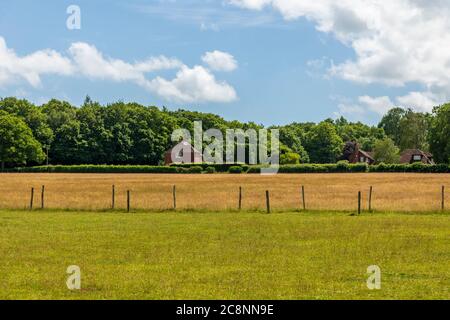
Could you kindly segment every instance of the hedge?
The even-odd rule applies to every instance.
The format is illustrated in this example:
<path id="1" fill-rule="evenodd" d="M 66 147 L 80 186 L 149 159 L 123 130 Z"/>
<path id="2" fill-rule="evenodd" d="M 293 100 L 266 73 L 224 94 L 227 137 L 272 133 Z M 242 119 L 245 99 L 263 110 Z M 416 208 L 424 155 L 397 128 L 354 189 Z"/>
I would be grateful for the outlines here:
<path id="1" fill-rule="evenodd" d="M 67 173 L 185 173 L 184 168 L 179 168 L 167 166 L 122 165 L 73 165 L 69 166 L 59 165 L 53 166 L 44 166 L 30 167 L 16 168 L 9 171 L 15 172 L 34 173 Z"/>
<path id="2" fill-rule="evenodd" d="M 241 163 L 236 164 L 224 163 L 225 164 L 205 163 L 193 163 L 191 164 L 173 164 L 169 165 L 172 167 L 185 168 L 197 167 L 198 166 L 202 167 L 202 171 L 207 171 L 207 168 L 214 168 L 215 172 L 224 173 L 229 172 L 230 167 L 238 166 L 242 167 L 242 171 L 245 172 L 249 169 L 249 165 L 245 164 L 239 164 Z M 208 169 L 209 172 L 212 169 Z"/>
<path id="3" fill-rule="evenodd" d="M 228 171 L 229 173 L 234 174 L 239 174 L 243 173 L 243 168 L 240 166 L 231 166 Z"/>
<path id="4" fill-rule="evenodd" d="M 445 164 L 427 165 L 422 163 L 406 164 L 385 164 L 381 164 L 372 166 L 369 166 L 369 172 L 404 172 L 427 173 L 450 173 L 450 166 Z"/>
<path id="5" fill-rule="evenodd" d="M 362 172 L 368 172 L 368 165 L 363 163 L 364 164 L 351 164 L 339 163 L 337 164 L 311 164 L 289 165 L 281 165 L 279 168 L 278 173 L 339 173 Z M 254 166 L 249 168 L 248 173 L 260 173 L 262 168 L 265 166 Z"/>
<path id="6" fill-rule="evenodd" d="M 394 172 L 401 173 L 405 172 L 418 173 L 450 173 L 450 166 L 445 164 L 429 165 L 420 163 L 410 164 L 386 164 L 372 165 L 370 166 L 364 163 L 352 164 L 338 163 L 336 164 L 311 164 L 289 165 L 281 165 L 279 168 L 278 173 L 342 173 L 375 172 Z M 247 173 L 259 174 L 264 166 L 251 166 Z"/>
<path id="7" fill-rule="evenodd" d="M 153 166 L 137 165 L 76 165 L 68 166 L 58 165 L 16 168 L 7 170 L 7 172 L 42 173 L 46 172 L 53 173 L 156 173 L 166 173 L 170 174 L 185 173 L 190 173 L 197 174 L 201 173 L 228 172 L 239 172 L 253 174 L 259 174 L 264 166 L 260 165 L 254 165 L 206 164 L 193 164 L 191 165 Z M 432 165 L 428 165 L 420 163 L 410 164 L 382 164 L 369 166 L 363 163 L 357 164 L 338 163 L 336 164 L 313 164 L 283 165 L 279 166 L 278 173 L 347 173 L 370 172 L 396 172 L 400 173 L 405 172 L 428 173 L 450 173 L 450 166 L 445 164 Z"/>

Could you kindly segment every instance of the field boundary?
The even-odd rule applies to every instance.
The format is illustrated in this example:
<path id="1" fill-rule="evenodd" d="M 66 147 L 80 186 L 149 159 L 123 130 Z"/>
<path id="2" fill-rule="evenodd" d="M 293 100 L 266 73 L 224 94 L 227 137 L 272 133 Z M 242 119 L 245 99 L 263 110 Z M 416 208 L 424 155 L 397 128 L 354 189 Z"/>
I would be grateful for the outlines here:
<path id="1" fill-rule="evenodd" d="M 135 212 L 139 211 L 148 212 L 175 212 L 179 211 L 184 212 L 264 212 L 267 214 L 283 212 L 311 212 L 330 211 L 330 210 L 316 209 L 307 206 L 307 201 L 305 195 L 305 186 L 301 186 L 301 200 L 297 208 L 288 208 L 278 209 L 271 206 L 270 191 L 268 190 L 265 191 L 265 210 L 256 207 L 242 209 L 242 188 L 240 185 L 237 200 L 237 207 L 234 209 L 229 207 L 220 209 L 214 209 L 186 207 L 179 209 L 177 206 L 177 193 L 175 184 L 172 188 L 172 207 L 162 208 L 133 208 L 132 198 L 133 192 L 129 189 L 126 190 L 126 208 L 120 208 L 116 206 L 116 186 L 112 184 L 111 193 L 111 204 L 109 208 L 92 209 L 56 207 L 48 208 L 45 205 L 46 201 L 45 194 L 45 185 L 41 186 L 39 195 L 36 189 L 31 186 L 30 193 L 29 204 L 28 208 L 23 208 L 22 210 L 34 211 L 37 210 L 61 210 L 74 211 L 109 212 L 125 212 Z M 338 210 L 331 210 L 334 212 L 347 212 L 359 215 L 363 213 L 390 212 L 404 211 L 398 210 L 384 210 L 380 211 L 373 208 L 372 200 L 373 186 L 370 186 L 367 199 L 363 205 L 362 191 L 358 191 L 355 203 L 355 210 L 348 209 Z M 449 210 L 446 204 L 446 187 L 442 185 L 440 194 L 440 212 L 445 213 Z M 438 212 L 439 210 L 435 209 L 411 211 L 409 212 Z M 15 210 L 12 208 L 4 207 L 5 210 Z M 367 207 L 363 206 L 367 203 Z M 35 201 L 40 199 L 40 202 Z"/>
<path id="2" fill-rule="evenodd" d="M 160 174 L 200 174 L 229 173 L 238 174 L 242 173 L 253 174 L 259 174 L 264 166 L 258 165 L 234 164 L 215 164 L 202 163 L 198 164 L 181 164 L 166 166 L 138 165 L 56 165 L 25 167 L 21 167 L 6 169 L 5 172 L 20 173 L 137 173 Z M 344 162 L 340 162 L 335 164 L 314 164 L 280 165 L 278 168 L 278 173 L 369 173 L 373 172 L 382 173 L 450 173 L 450 165 L 445 164 L 427 165 L 422 163 L 406 164 L 388 164 L 368 165 L 364 163 L 352 164 Z"/>

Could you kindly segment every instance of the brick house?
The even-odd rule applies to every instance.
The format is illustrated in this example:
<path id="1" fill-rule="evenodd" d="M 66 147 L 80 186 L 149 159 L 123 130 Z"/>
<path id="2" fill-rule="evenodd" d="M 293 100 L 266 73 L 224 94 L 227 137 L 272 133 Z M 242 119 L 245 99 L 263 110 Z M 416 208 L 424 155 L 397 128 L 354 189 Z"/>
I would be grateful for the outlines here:
<path id="1" fill-rule="evenodd" d="M 431 153 L 422 151 L 423 150 L 415 149 L 406 149 L 401 153 L 400 162 L 400 163 L 405 164 L 409 164 L 417 162 L 421 162 L 425 164 L 434 164 L 433 156 Z"/>
<path id="2" fill-rule="evenodd" d="M 173 163 L 203 163 L 203 157 L 201 153 L 197 150 L 187 141 L 183 140 L 176 145 L 165 152 L 164 161 L 164 165 L 169 165 Z"/>
<path id="3" fill-rule="evenodd" d="M 374 164 L 375 161 L 372 153 L 362 150 L 359 145 L 356 141 L 350 141 L 346 143 L 346 144 L 343 151 L 343 156 L 339 159 L 342 160 L 346 160 L 350 162 L 348 163 L 366 163 L 370 165 Z"/>
<path id="4" fill-rule="evenodd" d="M 373 153 L 372 152 L 368 152 L 360 149 L 358 149 L 351 157 L 349 161 L 351 163 L 366 163 L 370 165 L 374 164 L 375 161 L 373 157 Z"/>

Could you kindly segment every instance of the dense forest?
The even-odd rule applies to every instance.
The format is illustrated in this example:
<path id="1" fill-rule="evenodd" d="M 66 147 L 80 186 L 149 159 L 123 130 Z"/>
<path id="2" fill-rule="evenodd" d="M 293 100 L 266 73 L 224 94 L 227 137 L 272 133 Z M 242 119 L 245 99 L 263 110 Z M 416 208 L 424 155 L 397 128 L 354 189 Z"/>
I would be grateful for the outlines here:
<path id="1" fill-rule="evenodd" d="M 0 160 L 2 167 L 9 166 L 33 165 L 45 163 L 58 164 L 146 164 L 157 165 L 162 163 L 164 152 L 172 146 L 171 133 L 177 128 L 186 128 L 193 131 L 193 121 L 202 121 L 204 129 L 215 128 L 224 131 L 229 128 L 236 129 L 260 129 L 264 126 L 251 122 L 228 121 L 217 115 L 184 110 L 171 111 L 165 108 L 160 109 L 154 106 L 143 106 L 139 104 L 118 102 L 103 106 L 87 97 L 82 106 L 76 107 L 65 101 L 53 100 L 38 106 L 26 100 L 9 97 L 0 100 Z M 276 128 L 280 130 L 281 154 L 281 164 L 310 163 L 333 163 L 339 160 L 342 155 L 345 141 L 357 141 L 363 150 L 374 152 L 376 162 L 393 163 L 398 162 L 398 155 L 402 150 L 414 148 L 432 152 L 436 161 L 440 163 L 450 163 L 450 104 L 434 108 L 433 113 L 419 113 L 409 109 L 393 108 L 385 115 L 377 126 L 371 126 L 358 122 L 351 122 L 342 117 L 336 120 L 327 119 L 319 123 L 297 122 L 282 126 L 273 126 L 268 129 Z"/>

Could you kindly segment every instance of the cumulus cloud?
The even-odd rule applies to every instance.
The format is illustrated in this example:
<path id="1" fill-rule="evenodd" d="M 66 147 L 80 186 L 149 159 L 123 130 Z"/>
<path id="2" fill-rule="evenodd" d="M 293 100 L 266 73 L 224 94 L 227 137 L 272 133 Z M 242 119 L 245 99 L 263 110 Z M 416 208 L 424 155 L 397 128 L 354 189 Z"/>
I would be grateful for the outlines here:
<path id="1" fill-rule="evenodd" d="M 414 91 L 404 96 L 397 97 L 396 100 L 399 106 L 407 108 L 411 108 L 418 111 L 425 112 L 431 112 L 433 107 L 439 105 L 444 100 L 435 94 L 430 92 L 418 92 Z"/>
<path id="2" fill-rule="evenodd" d="M 234 57 L 230 54 L 226 52 L 216 50 L 211 52 L 206 52 L 202 57 L 203 62 L 207 64 L 212 70 L 219 71 L 224 71 L 229 72 L 234 70 L 238 67 L 237 62 Z"/>
<path id="3" fill-rule="evenodd" d="M 359 103 L 365 106 L 365 108 L 380 115 L 387 113 L 390 109 L 394 107 L 394 104 L 389 97 L 385 96 L 377 97 L 372 97 L 365 95 L 367 96 L 360 96 L 358 99 Z"/>
<path id="4" fill-rule="evenodd" d="M 357 102 L 351 101 L 347 99 L 337 99 L 341 100 L 338 106 L 338 112 L 334 113 L 337 117 L 342 115 L 349 116 L 354 119 L 358 119 L 359 120 L 367 117 L 368 113 L 379 115 L 383 115 L 392 108 L 396 106 L 395 105 L 388 96 L 373 97 L 369 96 L 365 95 L 366 96 L 358 96 Z"/>
<path id="5" fill-rule="evenodd" d="M 18 56 L 15 51 L 7 47 L 4 38 L 0 37 L 0 86 L 20 80 L 26 80 L 32 87 L 37 87 L 41 85 L 41 76 L 46 74 L 69 75 L 73 74 L 74 70 L 71 60 L 55 51 L 49 49 L 37 51 L 31 54 L 23 56 Z"/>
<path id="6" fill-rule="evenodd" d="M 230 102 L 236 100 L 237 96 L 234 88 L 229 85 L 225 82 L 218 82 L 210 71 L 201 66 L 196 66 L 192 68 L 184 66 L 178 72 L 176 76 L 173 80 L 168 80 L 158 77 L 147 84 L 149 89 L 166 98 L 174 101 L 191 103 L 192 102 Z"/>
<path id="7" fill-rule="evenodd" d="M 106 56 L 94 46 L 83 42 L 76 42 L 71 45 L 66 56 L 53 50 L 48 50 L 37 51 L 29 55 L 21 57 L 17 56 L 13 50 L 8 48 L 4 39 L 0 36 L 0 87 L 16 80 L 24 79 L 31 85 L 35 87 L 41 85 L 41 76 L 47 74 L 54 74 L 64 76 L 79 76 L 94 80 L 105 80 L 119 82 L 131 82 L 142 87 L 166 100 L 189 103 L 200 102 L 230 102 L 237 99 L 236 91 L 228 83 L 217 80 L 211 71 L 202 66 L 195 66 L 191 68 L 183 64 L 180 60 L 163 56 L 151 57 L 145 60 L 132 63 Z M 237 64 L 232 55 L 218 51 L 213 51 L 204 55 L 211 64 L 211 69 L 216 70 L 231 71 L 235 69 Z M 178 70 L 174 79 L 168 80 L 155 75 L 151 79 L 147 74 L 169 69 Z"/>
<path id="8" fill-rule="evenodd" d="M 107 58 L 93 46 L 86 43 L 78 42 L 71 45 L 69 51 L 72 56 L 78 71 L 82 74 L 92 79 L 108 79 L 116 81 L 135 81 L 139 83 L 145 82 L 145 73 L 171 69 L 178 69 L 184 65 L 178 59 L 173 59 L 162 56 L 158 57 L 153 57 L 145 61 L 132 64 L 119 59 Z"/>
<path id="9" fill-rule="evenodd" d="M 439 103 L 450 97 L 450 35 L 448 31 L 450 27 L 450 1 L 440 0 L 429 1 L 421 0 L 400 0 L 392 1 L 370 0 L 322 0 L 318 1 L 302 0 L 229 0 L 232 4 L 249 9 L 260 10 L 269 6 L 280 12 L 286 20 L 305 18 L 313 22 L 319 31 L 332 34 L 340 41 L 354 50 L 355 58 L 332 66 L 328 72 L 332 75 L 347 80 L 366 84 L 379 83 L 389 86 L 404 86 L 410 84 L 422 84 L 425 93 L 412 92 L 404 97 L 398 97 L 397 100 L 410 106 L 430 110 L 430 104 Z M 445 95 L 439 95 L 439 100 L 435 100 L 432 96 L 445 90 Z"/>

